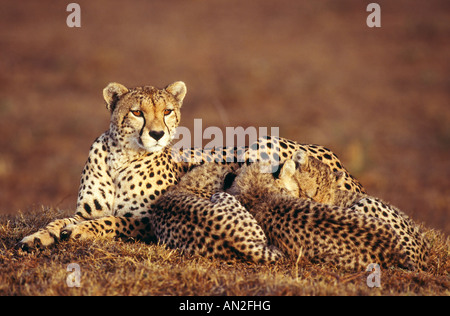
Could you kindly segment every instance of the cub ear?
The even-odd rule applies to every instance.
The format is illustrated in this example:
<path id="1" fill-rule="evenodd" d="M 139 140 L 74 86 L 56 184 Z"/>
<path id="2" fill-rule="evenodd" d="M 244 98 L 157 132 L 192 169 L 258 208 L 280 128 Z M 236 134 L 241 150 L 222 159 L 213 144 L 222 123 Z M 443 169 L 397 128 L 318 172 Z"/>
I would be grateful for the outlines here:
<path id="1" fill-rule="evenodd" d="M 336 181 L 338 185 L 344 184 L 345 180 L 344 173 L 343 171 L 335 171 L 337 172 L 333 172 L 333 176 L 335 177 L 335 181 Z"/>
<path id="2" fill-rule="evenodd" d="M 300 169 L 307 164 L 308 160 L 308 157 L 306 152 L 302 150 L 298 150 L 300 151 L 295 152 L 292 158 L 292 159 L 295 163 L 297 168 Z"/>
<path id="3" fill-rule="evenodd" d="M 183 100 L 187 92 L 187 89 L 185 83 L 181 81 L 177 81 L 169 85 L 165 88 L 165 90 L 174 96 L 178 102 L 182 103 Z"/>
<path id="4" fill-rule="evenodd" d="M 292 160 L 286 160 L 280 172 L 279 179 L 286 178 L 292 177 L 295 174 L 296 168 L 295 162 Z"/>
<path id="5" fill-rule="evenodd" d="M 118 83 L 113 82 L 115 83 L 110 83 L 105 89 L 104 87 L 103 94 L 104 99 L 106 102 L 106 107 L 111 113 L 114 111 L 117 102 L 120 97 L 125 94 L 129 91 L 126 87 Z"/>

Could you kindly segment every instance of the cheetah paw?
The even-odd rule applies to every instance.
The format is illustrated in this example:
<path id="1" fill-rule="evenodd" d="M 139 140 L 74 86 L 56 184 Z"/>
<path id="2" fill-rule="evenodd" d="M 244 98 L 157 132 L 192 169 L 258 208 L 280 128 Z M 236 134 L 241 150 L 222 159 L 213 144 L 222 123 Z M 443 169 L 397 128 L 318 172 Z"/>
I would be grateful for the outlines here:
<path id="1" fill-rule="evenodd" d="M 22 250 L 28 252 L 34 250 L 48 247 L 56 243 L 59 239 L 59 232 L 48 230 L 41 230 L 33 234 L 25 237 L 18 243 L 17 247 Z"/>
<path id="2" fill-rule="evenodd" d="M 296 152 L 295 152 L 292 158 L 292 160 L 296 163 L 297 167 L 298 168 L 306 164 L 308 160 L 308 156 L 306 152 L 304 150 L 300 150 Z"/>

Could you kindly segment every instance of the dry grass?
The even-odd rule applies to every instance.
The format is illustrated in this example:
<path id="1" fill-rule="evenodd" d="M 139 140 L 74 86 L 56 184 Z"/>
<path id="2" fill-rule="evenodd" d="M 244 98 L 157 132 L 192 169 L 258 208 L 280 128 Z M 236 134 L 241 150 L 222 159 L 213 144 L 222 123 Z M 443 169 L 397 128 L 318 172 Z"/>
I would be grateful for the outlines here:
<path id="1" fill-rule="evenodd" d="M 426 237 L 432 243 L 431 262 L 427 271 L 419 272 L 409 272 L 394 268 L 381 271 L 381 288 L 370 288 L 365 284 L 370 272 L 352 273 L 344 273 L 330 267 L 314 265 L 301 258 L 295 262 L 283 261 L 273 265 L 259 265 L 236 262 L 232 264 L 217 260 L 212 261 L 196 256 L 187 256 L 159 245 L 131 241 L 105 240 L 61 243 L 52 248 L 29 254 L 14 249 L 15 244 L 25 235 L 44 225 L 53 219 L 69 215 L 61 211 L 42 207 L 40 211 L 31 214 L 14 216 L 3 215 L 0 219 L 0 295 L 228 295 L 369 295 L 450 295 L 450 239 L 440 232 L 433 230 L 426 230 Z M 66 281 L 70 273 L 66 267 L 71 263 L 79 264 L 81 274 L 80 287 L 68 287 Z"/>

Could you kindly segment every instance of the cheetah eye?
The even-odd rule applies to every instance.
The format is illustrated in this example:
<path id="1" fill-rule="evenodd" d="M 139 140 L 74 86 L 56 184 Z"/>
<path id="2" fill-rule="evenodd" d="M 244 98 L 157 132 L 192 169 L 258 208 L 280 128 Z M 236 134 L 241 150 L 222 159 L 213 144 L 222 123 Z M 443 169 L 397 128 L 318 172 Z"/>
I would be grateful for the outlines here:
<path id="1" fill-rule="evenodd" d="M 138 110 L 131 110 L 131 113 L 137 117 L 142 117 L 143 115 L 142 111 Z"/>
<path id="2" fill-rule="evenodd" d="M 165 109 L 167 110 L 163 110 L 165 111 L 163 112 L 165 116 L 169 115 L 174 111 L 170 109 Z"/>

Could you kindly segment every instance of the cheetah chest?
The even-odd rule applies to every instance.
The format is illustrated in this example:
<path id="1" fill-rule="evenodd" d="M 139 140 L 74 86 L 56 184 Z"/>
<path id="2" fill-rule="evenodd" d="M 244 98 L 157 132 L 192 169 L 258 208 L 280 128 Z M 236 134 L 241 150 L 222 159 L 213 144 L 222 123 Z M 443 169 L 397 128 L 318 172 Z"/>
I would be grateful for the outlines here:
<path id="1" fill-rule="evenodd" d="M 169 156 L 164 152 L 159 154 L 147 155 L 132 161 L 125 167 L 120 170 L 114 180 L 115 191 L 114 204 L 114 215 L 119 216 L 129 216 L 144 215 L 151 211 L 152 207 L 161 195 L 167 191 L 168 187 L 177 183 L 178 177 L 177 168 L 173 164 Z"/>

